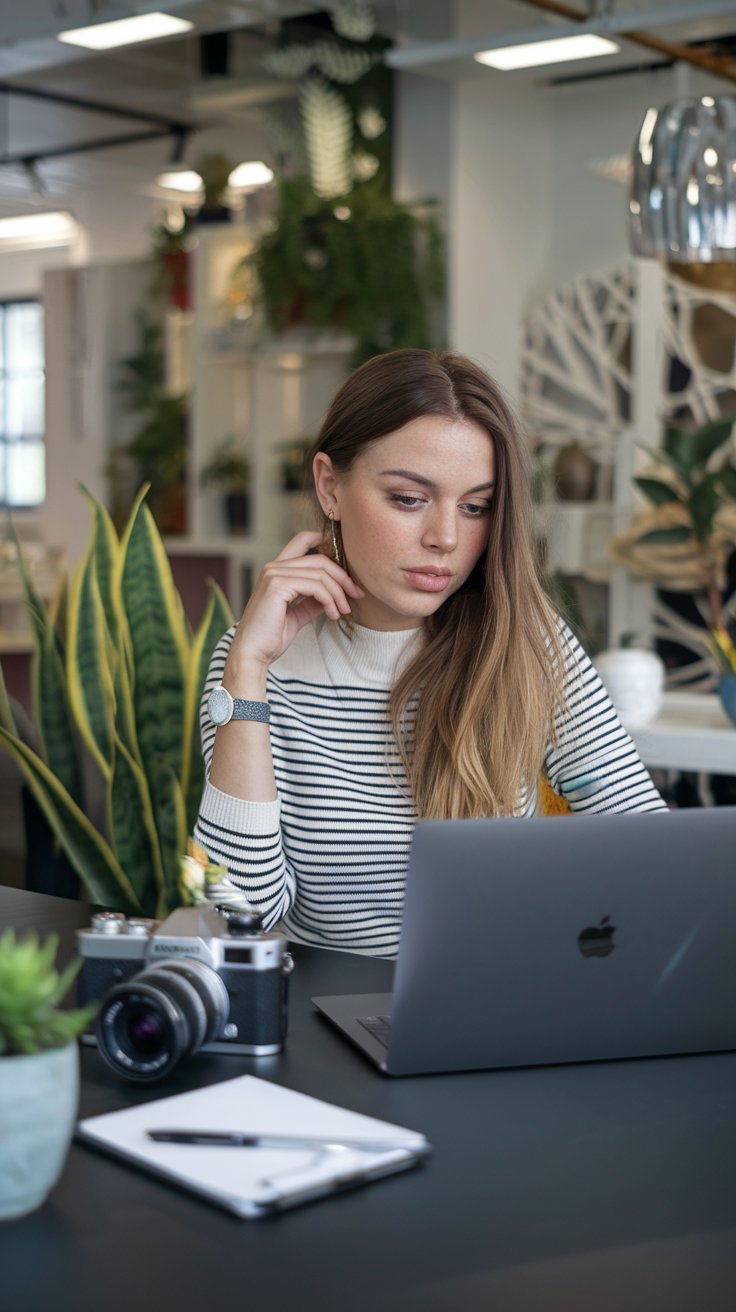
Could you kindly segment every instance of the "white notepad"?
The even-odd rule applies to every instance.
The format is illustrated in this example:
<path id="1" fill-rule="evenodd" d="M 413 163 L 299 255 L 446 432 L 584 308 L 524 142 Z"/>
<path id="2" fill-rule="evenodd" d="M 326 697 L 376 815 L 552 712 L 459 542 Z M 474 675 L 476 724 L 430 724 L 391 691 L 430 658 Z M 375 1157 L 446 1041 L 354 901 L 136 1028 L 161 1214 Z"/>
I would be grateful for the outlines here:
<path id="1" fill-rule="evenodd" d="M 78 1122 L 77 1138 L 196 1193 L 242 1217 L 255 1218 L 411 1167 L 429 1153 L 430 1145 L 422 1134 L 332 1105 L 247 1074 L 224 1082 Z M 155 1142 L 146 1135 L 149 1130 L 161 1128 L 187 1130 L 311 1136 L 328 1139 L 357 1138 L 383 1143 L 401 1139 L 401 1148 L 376 1151 L 348 1148 L 283 1149 L 210 1146 Z"/>

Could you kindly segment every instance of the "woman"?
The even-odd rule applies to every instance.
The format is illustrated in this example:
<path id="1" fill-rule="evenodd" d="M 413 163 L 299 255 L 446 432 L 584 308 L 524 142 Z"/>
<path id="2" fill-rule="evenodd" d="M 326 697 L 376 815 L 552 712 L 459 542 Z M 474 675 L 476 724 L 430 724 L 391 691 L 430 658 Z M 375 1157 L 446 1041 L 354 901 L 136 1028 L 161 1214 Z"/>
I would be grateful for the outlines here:
<path id="1" fill-rule="evenodd" d="M 203 744 L 209 774 L 195 833 L 213 859 L 222 861 L 270 926 L 283 917 L 288 936 L 300 941 L 390 957 L 397 949 L 409 844 L 415 818 L 533 814 L 540 770 L 578 812 L 666 810 L 617 717 L 597 674 L 570 631 L 555 616 L 537 579 L 530 520 L 531 509 L 523 440 L 500 390 L 477 365 L 458 355 L 404 349 L 370 360 L 347 379 L 332 403 L 314 448 L 312 474 L 326 529 L 298 534 L 261 574 L 239 624 L 225 635 L 214 653 L 203 698 Z"/>

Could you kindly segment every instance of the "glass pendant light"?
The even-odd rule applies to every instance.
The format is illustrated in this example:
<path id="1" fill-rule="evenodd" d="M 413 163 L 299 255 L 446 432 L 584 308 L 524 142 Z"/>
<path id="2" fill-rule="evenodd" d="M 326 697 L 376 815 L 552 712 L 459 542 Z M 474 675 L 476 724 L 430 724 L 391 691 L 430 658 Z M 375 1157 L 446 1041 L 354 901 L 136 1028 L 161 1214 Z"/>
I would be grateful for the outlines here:
<path id="1" fill-rule="evenodd" d="M 657 257 L 674 266 L 696 266 L 736 263 L 736 96 L 706 96 L 676 100 L 660 110 L 650 109 L 645 116 L 634 148 L 628 222 L 630 244 L 635 255 Z"/>

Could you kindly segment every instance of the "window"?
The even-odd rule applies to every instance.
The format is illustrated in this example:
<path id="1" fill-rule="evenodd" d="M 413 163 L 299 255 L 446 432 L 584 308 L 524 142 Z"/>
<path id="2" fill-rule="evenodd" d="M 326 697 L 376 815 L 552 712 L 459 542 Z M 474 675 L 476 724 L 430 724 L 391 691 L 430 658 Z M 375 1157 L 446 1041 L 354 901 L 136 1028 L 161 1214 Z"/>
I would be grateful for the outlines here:
<path id="1" fill-rule="evenodd" d="M 36 300 L 0 302 L 0 505 L 14 508 L 38 506 L 45 496 L 43 308 Z"/>

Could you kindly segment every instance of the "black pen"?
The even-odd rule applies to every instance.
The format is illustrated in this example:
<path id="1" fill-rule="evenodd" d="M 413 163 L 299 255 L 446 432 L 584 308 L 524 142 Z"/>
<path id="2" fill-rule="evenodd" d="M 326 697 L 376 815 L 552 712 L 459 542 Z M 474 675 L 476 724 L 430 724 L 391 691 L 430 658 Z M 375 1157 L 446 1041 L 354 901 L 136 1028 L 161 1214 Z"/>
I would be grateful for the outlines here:
<path id="1" fill-rule="evenodd" d="M 384 1140 L 319 1136 L 290 1135 L 286 1134 L 191 1130 L 174 1128 L 158 1128 L 146 1130 L 147 1137 L 156 1142 L 195 1146 L 210 1146 L 282 1149 L 280 1150 L 341 1148 L 373 1152 L 406 1151 L 422 1154 L 429 1153 L 430 1147 L 426 1140 L 388 1139 Z"/>

